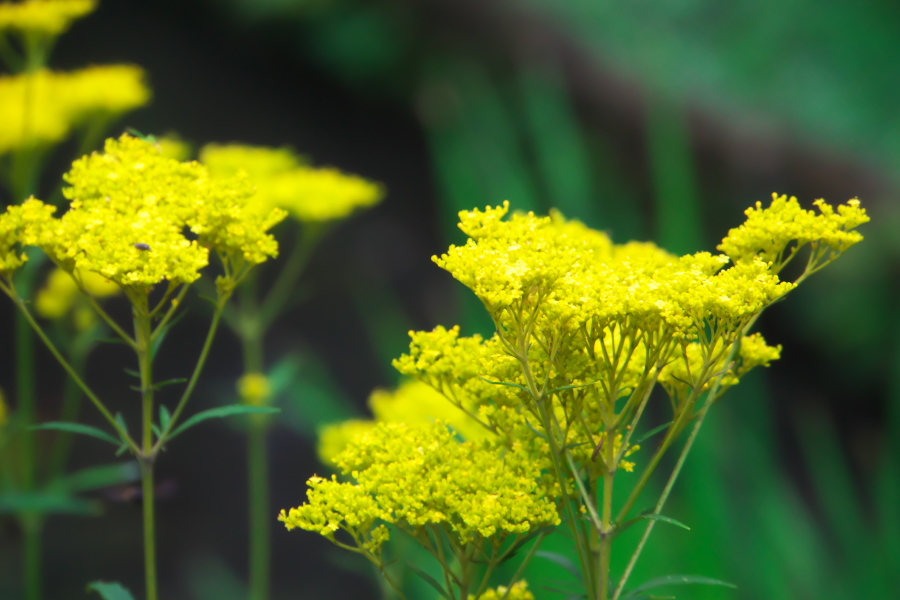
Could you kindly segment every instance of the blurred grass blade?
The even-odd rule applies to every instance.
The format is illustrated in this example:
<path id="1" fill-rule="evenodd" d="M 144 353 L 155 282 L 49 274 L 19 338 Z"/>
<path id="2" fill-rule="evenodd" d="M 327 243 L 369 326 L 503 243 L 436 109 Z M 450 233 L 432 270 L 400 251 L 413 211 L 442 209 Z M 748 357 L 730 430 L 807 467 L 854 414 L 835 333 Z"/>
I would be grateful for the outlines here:
<path id="1" fill-rule="evenodd" d="M 603 216 L 593 181 L 588 146 L 582 133 L 583 129 L 574 110 L 558 66 L 547 57 L 543 56 L 520 67 L 516 83 L 523 109 L 528 140 L 533 148 L 542 184 L 549 198 L 548 208 L 555 207 L 568 217 L 580 220 L 593 227 L 602 227 L 608 222 Z"/>
<path id="2" fill-rule="evenodd" d="M 645 97 L 647 104 L 646 118 L 650 165 L 656 204 L 656 242 L 666 250 L 679 254 L 695 252 L 704 248 L 703 224 L 692 158 L 693 149 L 683 107 L 677 101 L 648 93 Z"/>

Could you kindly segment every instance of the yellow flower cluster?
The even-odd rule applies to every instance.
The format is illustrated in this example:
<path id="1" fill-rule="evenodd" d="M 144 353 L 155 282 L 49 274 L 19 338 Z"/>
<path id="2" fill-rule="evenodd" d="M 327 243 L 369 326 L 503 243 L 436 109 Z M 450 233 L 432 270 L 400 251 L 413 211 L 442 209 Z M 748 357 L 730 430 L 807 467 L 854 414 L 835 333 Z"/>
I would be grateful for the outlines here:
<path id="1" fill-rule="evenodd" d="M 444 525 L 463 544 L 491 537 L 497 539 L 560 522 L 554 501 L 539 484 L 539 468 L 528 456 L 514 448 L 500 455 L 496 449 L 473 442 L 460 442 L 442 422 L 423 424 L 381 423 L 367 433 L 352 441 L 336 459 L 341 472 L 353 478 L 351 482 L 311 478 L 308 503 L 281 513 L 279 518 L 290 529 L 297 527 L 318 532 L 332 540 L 335 531 L 342 528 L 356 538 L 379 522 L 391 523 L 415 535 L 423 526 Z"/>
<path id="2" fill-rule="evenodd" d="M 64 33 L 70 26 L 72 22 L 96 10 L 97 0 L 26 0 L 18 3 L 8 2 L 0 3 L 0 34 L 9 31 L 13 31 L 25 34 L 36 34 L 51 37 Z"/>
<path id="3" fill-rule="evenodd" d="M 284 208 L 294 218 L 303 222 L 325 222 L 345 218 L 355 211 L 377 204 L 384 195 L 383 187 L 359 177 L 344 174 L 333 168 L 314 168 L 304 163 L 294 152 L 287 148 L 271 148 L 240 145 L 222 145 L 210 144 L 201 149 L 200 160 L 214 175 L 231 176 L 244 172 L 258 188 L 254 202 L 260 210 L 268 210 L 274 207 Z"/>
<path id="4" fill-rule="evenodd" d="M 469 600 L 535 600 L 533 594 L 528 588 L 527 582 L 523 580 L 514 584 L 508 588 L 504 585 L 487 591 L 477 597 L 477 599 L 473 595 L 469 595 Z"/>
<path id="5" fill-rule="evenodd" d="M 676 258 L 650 243 L 613 244 L 604 234 L 556 215 L 515 214 L 505 220 L 509 206 L 462 212 L 460 227 L 471 239 L 433 260 L 478 295 L 496 324 L 498 332 L 490 339 L 460 337 L 458 329 L 411 333 L 410 352 L 394 362 L 400 372 L 434 386 L 450 400 L 510 440 L 554 436 L 594 475 L 632 466 L 621 460 L 635 450 L 622 440 L 624 425 L 658 380 L 672 396 L 674 410 L 682 410 L 689 395 L 694 400 L 718 378 L 720 390 L 731 386 L 748 370 L 777 359 L 781 349 L 767 346 L 761 336 L 745 336 L 745 331 L 763 310 L 796 286 L 779 279 L 778 271 L 794 247 L 812 246 L 810 266 L 814 270 L 862 238 L 853 228 L 869 219 L 855 200 L 836 209 L 818 200 L 819 214 L 797 209 L 796 201 L 777 196 L 771 207 L 750 209 L 747 223 L 731 232 L 719 248 L 731 256 L 702 252 Z M 602 444 L 608 433 L 614 434 L 614 444 Z M 550 400 L 551 413 L 542 412 L 545 400 Z M 816 254 L 815 248 L 828 248 L 827 254 Z"/>
<path id="6" fill-rule="evenodd" d="M 835 255 L 845 251 L 863 239 L 862 235 L 853 230 L 870 219 L 856 198 L 835 208 L 820 200 L 813 202 L 819 212 L 803 209 L 795 197 L 773 194 L 773 201 L 769 207 L 763 208 L 760 202 L 746 211 L 747 221 L 739 227 L 731 230 L 718 249 L 725 253 L 734 261 L 741 261 L 759 259 L 767 263 L 772 263 L 776 272 L 792 257 L 794 253 L 805 245 L 824 246 Z"/>
<path id="7" fill-rule="evenodd" d="M 140 67 L 129 65 L 92 66 L 69 74 L 45 70 L 12 76 L 0 76 L 0 121 L 5 124 L 0 130 L 0 154 L 19 148 L 53 144 L 64 140 L 72 130 L 96 118 L 110 119 L 146 104 L 150 98 L 150 91 L 144 81 L 144 72 Z"/>
<path id="8" fill-rule="evenodd" d="M 211 177 L 203 166 L 194 162 L 180 162 L 163 156 L 157 144 L 126 135 L 107 140 L 104 152 L 91 154 L 76 161 L 64 178 L 71 185 L 63 190 L 72 205 L 60 218 L 53 217 L 54 208 L 32 198 L 0 216 L 0 267 L 15 266 L 23 260 L 15 254 L 15 244 L 40 246 L 63 270 L 97 273 L 125 288 L 145 291 L 165 279 L 175 285 L 193 282 L 207 264 L 210 248 L 221 257 L 227 274 L 237 278 L 251 266 L 277 255 L 277 242 L 266 231 L 285 216 L 282 210 L 262 214 L 246 208 L 254 190 L 244 178 L 224 179 Z M 3 235 L 6 230 L 18 235 Z"/>

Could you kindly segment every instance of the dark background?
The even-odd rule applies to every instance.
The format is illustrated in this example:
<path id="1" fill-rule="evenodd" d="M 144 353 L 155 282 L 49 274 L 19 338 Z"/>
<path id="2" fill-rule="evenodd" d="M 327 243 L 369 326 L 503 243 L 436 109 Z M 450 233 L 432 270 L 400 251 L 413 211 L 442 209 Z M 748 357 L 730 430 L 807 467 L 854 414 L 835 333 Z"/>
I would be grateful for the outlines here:
<path id="1" fill-rule="evenodd" d="M 887 598 L 900 582 L 898 452 L 899 432 L 896 167 L 900 158 L 899 10 L 894 3 L 776 2 L 604 2 L 389 0 L 105 2 L 59 41 L 51 63 L 61 69 L 116 62 L 136 63 L 148 71 L 154 102 L 120 122 L 154 135 L 174 132 L 198 146 L 211 141 L 292 146 L 318 164 L 332 165 L 387 185 L 385 202 L 337 227 L 318 249 L 294 309 L 267 340 L 269 363 L 292 354 L 303 365 L 304 383 L 281 400 L 284 412 L 271 436 L 273 513 L 304 502 L 306 478 L 321 469 L 314 456 L 315 424 L 327 415 L 361 413 L 372 388 L 397 383 L 388 361 L 405 350 L 407 330 L 462 323 L 467 334 L 487 327 L 471 297 L 429 260 L 462 238 L 455 229 L 456 211 L 510 200 L 514 208 L 544 212 L 553 206 L 611 234 L 616 242 L 651 238 L 674 252 L 711 251 L 748 206 L 776 192 L 839 203 L 858 195 L 874 220 L 862 229 L 868 240 L 767 314 L 760 327 L 770 342 L 785 345 L 783 359 L 730 393 L 702 436 L 667 513 L 692 526 L 692 532 L 657 530 L 657 549 L 647 554 L 639 574 L 644 579 L 679 571 L 735 581 L 740 590 L 681 590 L 682 598 Z M 163 598 L 236 598 L 246 574 L 246 462 L 241 425 L 213 421 L 172 442 L 157 469 L 167 491 L 159 501 L 158 536 Z M 142 589 L 140 508 L 103 497 L 102 517 L 53 517 L 46 534 L 47 598 L 78 598 L 88 580 L 120 580 L 136 592 Z M 378 593 L 367 573 L 318 536 L 274 526 L 273 598 L 373 597 Z M 223 331 L 192 407 L 196 410 L 233 402 L 233 381 L 242 372 L 237 342 Z M 201 345 L 204 319 L 186 319 L 159 361 L 160 378 L 184 376 Z M 90 361 L 89 380 L 115 391 L 129 386 L 115 349 L 101 348 Z M 0 579 L 15 578 L 16 530 L 8 524 L 0 540 Z M 80 440 L 72 467 L 112 461 L 106 446 Z M 43 420 L 51 420 L 61 372 L 48 365 L 42 389 Z M 45 186 L 52 189 L 71 158 L 60 152 Z M 12 370 L 7 360 L 0 384 L 11 390 Z M 137 396 L 121 398 L 126 416 L 136 407 Z M 84 421 L 99 424 L 88 407 Z"/>

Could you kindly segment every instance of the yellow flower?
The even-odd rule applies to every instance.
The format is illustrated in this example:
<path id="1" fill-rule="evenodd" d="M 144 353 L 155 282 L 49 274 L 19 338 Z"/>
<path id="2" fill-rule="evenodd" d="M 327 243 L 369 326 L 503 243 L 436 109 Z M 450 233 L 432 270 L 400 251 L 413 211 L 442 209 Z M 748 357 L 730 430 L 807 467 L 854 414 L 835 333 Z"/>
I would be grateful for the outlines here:
<path id="1" fill-rule="evenodd" d="M 38 34 L 50 37 L 62 34 L 69 28 L 72 22 L 94 11 L 97 5 L 96 0 L 26 0 L 18 3 L 8 2 L 0 4 L 0 34 L 6 31 L 13 31 L 29 34 Z"/>
<path id="2" fill-rule="evenodd" d="M 480 595 L 476 599 L 474 595 L 469 595 L 469 600 L 535 600 L 533 593 L 528 588 L 527 582 L 523 580 L 515 583 L 509 589 L 505 586 L 501 586 L 491 589 Z"/>
<path id="3" fill-rule="evenodd" d="M 62 141 L 76 128 L 96 118 L 110 119 L 144 105 L 149 101 L 150 92 L 144 81 L 144 71 L 139 67 L 128 64 L 91 67 L 68 73 L 63 73 L 41 70 L 34 73 L 11 76 L 0 76 L 0 122 L 8 124 L 0 129 L 0 154 L 19 148 L 54 144 Z"/>
<path id="4" fill-rule="evenodd" d="M 35 301 L 35 310 L 37 314 L 47 319 L 58 319 L 69 313 L 76 305 L 80 292 L 76 277 L 83 288 L 93 296 L 99 298 L 117 294 L 122 290 L 119 286 L 97 273 L 76 271 L 72 274 L 56 267 L 48 276 L 45 285 L 38 291 Z M 79 313 L 78 318 L 82 331 L 91 322 Z"/>
<path id="5" fill-rule="evenodd" d="M 554 501 L 540 484 L 541 466 L 513 448 L 503 451 L 489 445 L 458 441 L 445 425 L 439 422 L 426 424 L 380 423 L 368 433 L 353 440 L 336 459 L 343 474 L 352 476 L 355 482 L 341 482 L 313 477 L 308 483 L 310 487 L 307 504 L 283 513 L 280 518 L 290 528 L 299 527 L 331 536 L 339 528 L 358 535 L 360 526 L 371 528 L 378 520 L 394 524 L 411 532 L 426 524 L 445 525 L 465 544 L 478 538 L 502 538 L 560 522 Z M 347 515 L 358 508 L 360 513 Z"/>
<path id="6" fill-rule="evenodd" d="M 324 222 L 345 218 L 357 210 L 377 204 L 384 195 L 382 187 L 359 177 L 344 174 L 334 168 L 314 168 L 305 164 L 293 151 L 287 148 L 271 148 L 240 145 L 222 145 L 210 144 L 201 149 L 200 158 L 214 176 L 232 176 L 244 172 L 256 186 L 257 193 L 253 200 L 255 206 L 264 211 L 276 207 L 284 209 L 294 218 L 304 222 Z"/>
<path id="7" fill-rule="evenodd" d="M 194 282 L 208 262 L 208 253 L 211 248 L 221 257 L 227 276 L 238 282 L 247 268 L 277 254 L 277 242 L 266 231 L 284 215 L 276 210 L 263 214 L 249 211 L 245 206 L 253 191 L 244 179 L 212 179 L 203 166 L 195 162 L 181 162 L 164 156 L 158 144 L 126 135 L 106 141 L 104 153 L 95 152 L 76 161 L 64 178 L 71 185 L 63 190 L 72 207 L 59 219 L 52 218 L 39 201 L 32 199 L 34 217 L 29 223 L 37 239 L 30 242 L 43 248 L 55 262 L 67 270 L 77 269 L 97 273 L 124 287 L 146 289 L 164 280 L 177 284 Z M 185 237 L 185 228 L 191 230 L 199 239 Z"/>
<path id="8" fill-rule="evenodd" d="M 258 373 L 247 373 L 240 378 L 237 383 L 237 387 L 239 395 L 243 403 L 255 406 L 261 406 L 265 404 L 271 393 L 271 386 L 268 379 L 264 374 Z"/>

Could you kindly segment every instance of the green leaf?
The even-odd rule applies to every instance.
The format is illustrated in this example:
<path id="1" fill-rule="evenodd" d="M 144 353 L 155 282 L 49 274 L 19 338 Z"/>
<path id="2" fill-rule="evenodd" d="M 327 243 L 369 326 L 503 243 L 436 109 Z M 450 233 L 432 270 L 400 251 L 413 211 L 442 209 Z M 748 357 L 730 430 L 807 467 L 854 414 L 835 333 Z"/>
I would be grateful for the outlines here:
<path id="1" fill-rule="evenodd" d="M 166 380 L 153 384 L 153 389 L 157 390 L 167 386 L 180 384 L 188 381 L 188 378 L 174 378 L 172 379 Z"/>
<path id="2" fill-rule="evenodd" d="M 123 586 L 117 582 L 112 582 L 96 581 L 88 584 L 86 591 L 93 591 L 99 593 L 104 600 L 134 600 L 133 595 Z"/>
<path id="3" fill-rule="evenodd" d="M 27 511 L 49 514 L 73 514 L 84 515 L 97 514 L 99 511 L 96 504 L 88 500 L 73 497 L 67 494 L 55 491 L 47 492 L 23 493 L 13 492 L 0 494 L 0 514 L 15 514 Z"/>
<path id="4" fill-rule="evenodd" d="M 412 570 L 435 589 L 441 596 L 447 600 L 453 600 L 447 591 L 443 589 L 437 581 L 430 575 L 412 563 L 411 562 L 407 564 Z"/>
<path id="5" fill-rule="evenodd" d="M 70 422 L 49 422 L 30 427 L 29 430 L 57 430 L 86 435 L 105 441 L 117 446 L 121 445 L 121 441 L 115 438 L 111 435 L 96 427 Z"/>
<path id="6" fill-rule="evenodd" d="M 536 435 L 542 439 L 546 440 L 548 439 L 546 434 L 541 432 L 534 427 L 527 418 L 526 420 L 526 424 Z"/>
<path id="7" fill-rule="evenodd" d="M 162 430 L 166 430 L 171 420 L 171 414 L 165 405 L 160 404 L 159 411 L 159 421 L 160 427 Z"/>
<path id="8" fill-rule="evenodd" d="M 505 382 L 491 380 L 483 377 L 479 377 L 484 381 L 491 384 L 508 386 L 520 389 L 530 394 L 531 393 L 529 389 L 521 384 L 517 384 Z"/>
<path id="9" fill-rule="evenodd" d="M 660 514 L 646 514 L 644 515 L 640 515 L 637 519 L 657 520 L 665 522 L 690 531 L 691 528 L 683 523 L 676 520 L 670 517 L 665 516 Z"/>
<path id="10" fill-rule="evenodd" d="M 622 596 L 622 600 L 632 599 L 633 600 L 641 593 L 654 588 L 669 585 L 699 584 L 704 585 L 713 585 L 734 588 L 738 587 L 733 584 L 703 576 L 685 575 L 670 575 L 656 578 L 655 578 L 630 591 Z"/>
<path id="11" fill-rule="evenodd" d="M 567 390 L 588 387 L 594 385 L 599 382 L 593 382 L 585 384 L 576 384 L 564 386 L 545 392 L 545 395 L 548 395 Z"/>
<path id="12" fill-rule="evenodd" d="M 157 353 L 172 327 L 182 319 L 188 313 L 182 312 L 169 321 L 161 330 L 157 330 L 153 332 L 153 339 L 151 347 L 151 360 L 155 359 Z"/>
<path id="13" fill-rule="evenodd" d="M 140 473 L 138 463 L 134 461 L 105 465 L 86 468 L 60 478 L 53 483 L 53 487 L 59 487 L 72 492 L 78 492 L 116 485 L 123 483 L 135 481 L 140 478 Z"/>
<path id="14" fill-rule="evenodd" d="M 579 568 L 567 557 L 559 553 L 546 551 L 538 551 L 535 555 L 550 561 L 560 566 L 576 577 L 577 579 L 582 580 L 582 574 Z"/>
<path id="15" fill-rule="evenodd" d="M 189 428 L 211 418 L 222 418 L 235 415 L 248 414 L 271 414 L 280 412 L 280 409 L 272 407 L 266 407 L 243 405 L 238 404 L 215 408 L 203 411 L 194 415 L 188 419 L 173 431 L 168 437 L 169 441 Z"/>
<path id="16" fill-rule="evenodd" d="M 633 443 L 637 444 L 641 443 L 657 434 L 658 433 L 666 429 L 673 424 L 673 420 L 668 422 L 653 429 L 646 433 Z"/>
<path id="17" fill-rule="evenodd" d="M 142 378 L 141 377 L 141 373 L 136 370 L 128 368 L 122 368 L 125 373 L 130 375 L 138 379 Z"/>
<path id="18" fill-rule="evenodd" d="M 548 526 L 533 531 L 524 537 L 518 540 L 505 552 L 501 561 L 500 562 L 502 563 L 512 558 L 520 551 L 523 546 L 538 536 L 546 536 L 553 532 L 556 528 L 552 526 Z"/>

